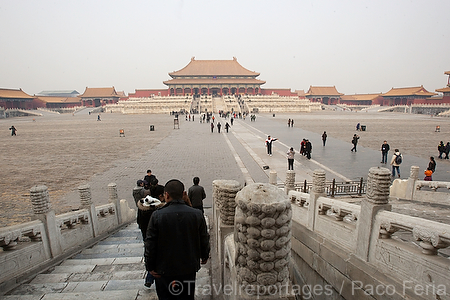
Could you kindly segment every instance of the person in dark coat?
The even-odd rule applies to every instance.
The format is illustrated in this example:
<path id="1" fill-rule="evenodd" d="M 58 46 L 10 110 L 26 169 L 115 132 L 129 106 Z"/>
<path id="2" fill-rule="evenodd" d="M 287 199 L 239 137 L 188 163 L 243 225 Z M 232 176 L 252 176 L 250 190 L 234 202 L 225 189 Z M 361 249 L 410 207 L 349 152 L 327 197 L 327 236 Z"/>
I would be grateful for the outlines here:
<path id="1" fill-rule="evenodd" d="M 322 135 L 323 146 L 325 147 L 326 142 L 327 138 L 327 134 L 325 130 Z"/>
<path id="2" fill-rule="evenodd" d="M 306 159 L 311 159 L 312 146 L 311 142 L 307 139 L 306 138 L 305 145 L 305 156 L 308 158 Z"/>
<path id="3" fill-rule="evenodd" d="M 144 253 L 146 270 L 151 273 L 155 280 L 157 294 L 159 299 L 190 299 L 194 300 L 196 272 L 200 269 L 200 263 L 205 265 L 210 255 L 209 236 L 204 216 L 200 210 L 188 206 L 182 199 L 185 194 L 183 182 L 173 179 L 165 184 L 165 197 L 166 205 L 154 212 L 149 224 L 146 236 Z M 176 298 L 172 291 L 180 291 Z"/>
<path id="4" fill-rule="evenodd" d="M 428 165 L 428 168 L 427 169 L 432 171 L 434 174 L 436 167 L 436 163 L 434 157 L 430 157 L 430 161 Z"/>
<path id="5" fill-rule="evenodd" d="M 226 122 L 225 127 L 227 134 L 229 131 L 230 126 L 228 122 Z"/>
<path id="6" fill-rule="evenodd" d="M 191 201 L 192 207 L 198 209 L 202 211 L 202 213 L 204 212 L 203 205 L 203 201 L 206 197 L 206 195 L 205 191 L 203 187 L 199 185 L 200 180 L 198 176 L 193 178 L 193 184 L 195 184 L 188 189 L 188 197 Z"/>
<path id="7" fill-rule="evenodd" d="M 440 141 L 439 145 L 438 146 L 439 155 L 438 158 L 441 159 L 442 159 L 442 154 L 445 153 L 446 147 L 443 142 L 444 141 Z"/>
<path id="8" fill-rule="evenodd" d="M 445 149 L 444 151 L 445 155 L 444 159 L 449 159 L 450 147 L 450 142 L 447 142 L 446 146 L 445 144 Z"/>
<path id="9" fill-rule="evenodd" d="M 12 126 L 8 129 L 11 130 L 11 136 L 16 136 L 16 133 L 17 129 L 13 126 Z"/>
<path id="10" fill-rule="evenodd" d="M 390 149 L 390 147 L 386 140 L 385 140 L 381 146 L 382 158 L 382 159 L 381 163 L 385 164 L 387 163 L 388 153 Z"/>
<path id="11" fill-rule="evenodd" d="M 358 142 L 358 141 L 360 137 L 356 134 L 355 133 L 352 139 L 353 149 L 352 147 L 351 152 L 355 151 L 356 153 L 357 151 L 356 147 Z"/>

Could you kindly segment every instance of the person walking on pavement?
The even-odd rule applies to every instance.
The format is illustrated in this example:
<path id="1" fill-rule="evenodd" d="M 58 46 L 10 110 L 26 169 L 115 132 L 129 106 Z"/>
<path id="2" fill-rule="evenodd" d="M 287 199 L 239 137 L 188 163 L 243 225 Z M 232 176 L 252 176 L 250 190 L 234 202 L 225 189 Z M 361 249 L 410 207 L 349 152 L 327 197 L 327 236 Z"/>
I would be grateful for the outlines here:
<path id="1" fill-rule="evenodd" d="M 217 125 L 218 133 L 220 133 L 221 127 L 222 126 L 220 122 L 218 122 Z"/>
<path id="2" fill-rule="evenodd" d="M 206 195 L 205 191 L 203 187 L 199 185 L 200 180 L 198 176 L 193 178 L 193 183 L 194 185 L 189 188 L 188 191 L 188 196 L 191 202 L 193 208 L 194 208 L 198 209 L 202 211 L 202 213 L 204 212 L 203 205 L 203 201 L 206 197 Z"/>
<path id="3" fill-rule="evenodd" d="M 444 159 L 449 159 L 450 147 L 450 142 L 447 142 L 446 146 L 445 144 L 445 149 L 444 151 L 445 155 Z"/>
<path id="4" fill-rule="evenodd" d="M 288 119 L 288 123 L 287 121 L 288 127 L 290 127 L 291 123 L 291 119 Z"/>
<path id="5" fill-rule="evenodd" d="M 306 159 L 311 159 L 312 146 L 311 142 L 307 139 L 306 138 L 305 147 L 305 156 L 308 158 Z"/>
<path id="6" fill-rule="evenodd" d="M 214 123 L 212 122 L 210 124 L 212 134 L 214 131 Z"/>
<path id="7" fill-rule="evenodd" d="M 387 162 L 388 153 L 390 149 L 390 147 L 386 140 L 385 140 L 381 146 L 382 158 L 381 164 L 382 162 L 382 164 L 386 164 Z"/>
<path id="8" fill-rule="evenodd" d="M 17 130 L 13 125 L 8 129 L 11 130 L 11 136 L 16 136 L 16 132 Z"/>
<path id="9" fill-rule="evenodd" d="M 265 144 L 267 148 L 267 154 L 270 156 L 272 156 L 272 145 L 274 141 L 279 140 L 275 138 L 273 138 L 269 135 L 265 142 Z"/>
<path id="10" fill-rule="evenodd" d="M 226 122 L 225 127 L 227 134 L 229 131 L 230 126 L 228 122 Z"/>
<path id="11" fill-rule="evenodd" d="M 325 130 L 322 135 L 323 146 L 325 147 L 326 142 L 327 138 L 327 134 Z"/>
<path id="12" fill-rule="evenodd" d="M 293 165 L 294 167 L 294 158 L 295 152 L 292 146 L 287 152 L 288 166 L 288 170 L 294 170 Z"/>
<path id="13" fill-rule="evenodd" d="M 391 160 L 390 165 L 392 165 L 392 177 L 396 177 L 395 176 L 396 171 L 398 176 L 400 179 L 400 168 L 399 168 L 402 162 L 403 158 L 402 154 L 399 151 L 399 149 L 395 149 Z"/>
<path id="14" fill-rule="evenodd" d="M 438 146 L 439 155 L 438 158 L 441 159 L 442 159 L 442 154 L 445 153 L 446 147 L 443 142 L 444 141 L 440 141 L 439 145 Z"/>
<path id="15" fill-rule="evenodd" d="M 188 206 L 182 198 L 186 195 L 183 183 L 175 178 L 166 183 L 164 191 L 166 205 L 154 212 L 150 220 L 146 235 L 144 256 L 146 269 L 155 279 L 156 291 L 159 299 L 190 299 L 194 300 L 196 272 L 200 269 L 200 264 L 206 264 L 210 253 L 209 236 L 205 219 L 201 211 Z"/>
<path id="16" fill-rule="evenodd" d="M 353 149 L 352 147 L 351 152 L 355 151 L 356 153 L 357 151 L 357 149 L 356 149 L 358 141 L 360 137 L 356 134 L 355 133 L 352 139 Z"/>
<path id="17" fill-rule="evenodd" d="M 427 169 L 432 171 L 434 174 L 436 167 L 436 162 L 434 158 L 435 157 L 430 157 L 430 161 L 428 165 Z"/>

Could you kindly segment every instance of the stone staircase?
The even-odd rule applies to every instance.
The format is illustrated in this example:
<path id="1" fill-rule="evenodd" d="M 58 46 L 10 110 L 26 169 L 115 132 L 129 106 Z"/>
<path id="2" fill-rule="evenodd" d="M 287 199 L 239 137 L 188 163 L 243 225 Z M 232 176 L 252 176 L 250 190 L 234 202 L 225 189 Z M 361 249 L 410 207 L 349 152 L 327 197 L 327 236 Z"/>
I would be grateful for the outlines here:
<path id="1" fill-rule="evenodd" d="M 43 300 L 56 299 L 70 300 L 75 299 L 89 300 L 94 299 L 108 299 L 129 300 L 157 299 L 156 291 L 154 284 L 150 289 L 144 288 L 145 269 L 143 255 L 144 250 L 141 233 L 136 223 L 132 223 L 90 248 L 85 249 L 73 257 L 64 261 L 59 265 L 51 268 L 45 272 L 37 275 L 29 282 L 21 285 L 4 296 L 0 296 L 0 299 L 10 300 L 15 299 L 39 299 Z M 209 263 L 197 273 L 197 285 L 201 286 L 209 283 Z M 208 299 L 203 296 L 195 299 Z M 201 293 L 201 288 L 195 292 Z"/>

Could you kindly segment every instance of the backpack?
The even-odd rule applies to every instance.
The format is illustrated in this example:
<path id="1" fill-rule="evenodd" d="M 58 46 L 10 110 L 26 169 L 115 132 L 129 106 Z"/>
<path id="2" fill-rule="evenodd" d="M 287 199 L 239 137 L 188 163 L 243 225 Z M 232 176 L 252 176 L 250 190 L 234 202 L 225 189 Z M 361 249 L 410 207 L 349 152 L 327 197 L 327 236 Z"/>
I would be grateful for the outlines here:
<path id="1" fill-rule="evenodd" d="M 397 165 L 400 165 L 402 162 L 402 158 L 401 154 L 397 155 L 396 154 L 395 160 L 394 160 Z"/>

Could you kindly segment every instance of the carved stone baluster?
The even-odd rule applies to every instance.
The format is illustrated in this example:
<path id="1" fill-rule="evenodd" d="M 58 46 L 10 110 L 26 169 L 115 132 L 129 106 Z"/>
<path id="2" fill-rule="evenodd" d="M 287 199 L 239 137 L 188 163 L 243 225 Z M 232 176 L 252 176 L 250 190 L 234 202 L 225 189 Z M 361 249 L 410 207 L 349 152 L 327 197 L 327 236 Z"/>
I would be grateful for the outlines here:
<path id="1" fill-rule="evenodd" d="M 284 187 L 286 194 L 289 194 L 289 190 L 290 191 L 295 189 L 295 171 L 292 170 L 288 170 L 286 174 L 285 186 Z"/>

